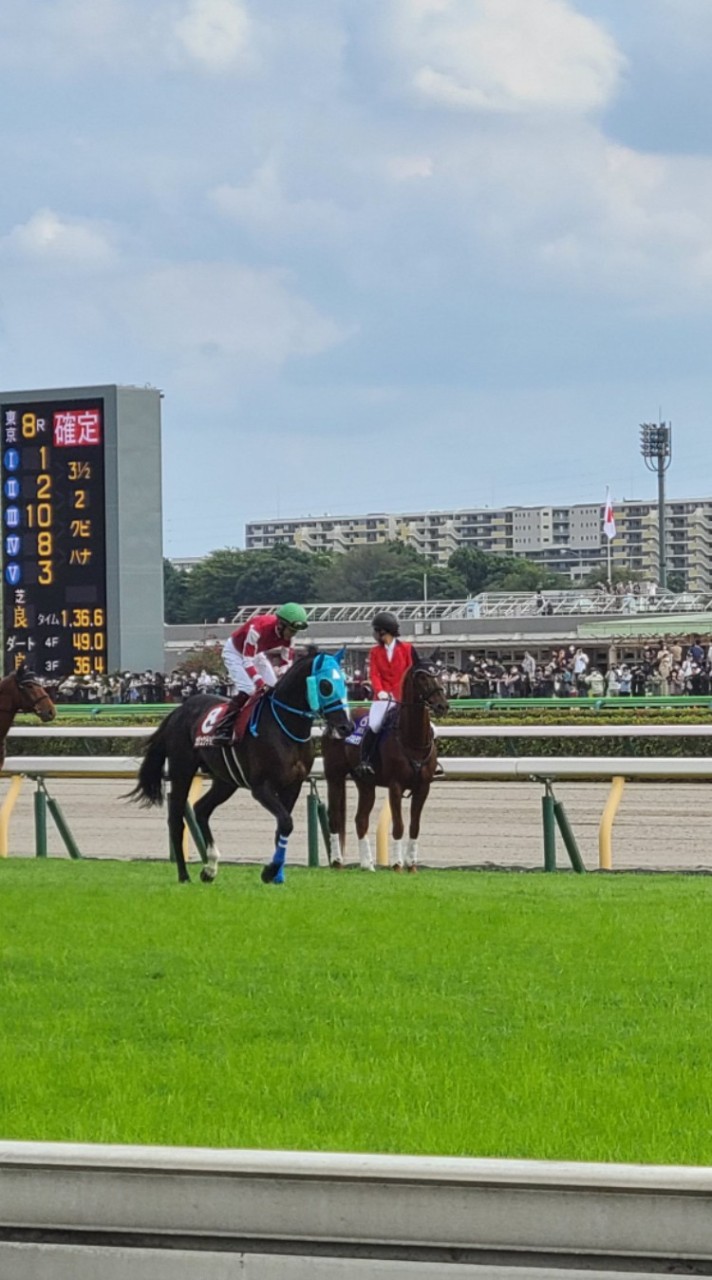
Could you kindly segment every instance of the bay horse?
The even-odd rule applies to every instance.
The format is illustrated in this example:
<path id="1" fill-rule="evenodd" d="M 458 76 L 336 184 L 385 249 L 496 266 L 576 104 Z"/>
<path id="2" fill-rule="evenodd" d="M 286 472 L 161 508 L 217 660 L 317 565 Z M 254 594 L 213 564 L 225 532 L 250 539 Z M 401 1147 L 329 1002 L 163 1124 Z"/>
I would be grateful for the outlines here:
<path id="1" fill-rule="evenodd" d="M 35 713 L 43 723 L 53 720 L 56 715 L 56 709 L 52 700 L 46 690 L 40 683 L 38 677 L 28 668 L 21 666 L 14 672 L 0 680 L 0 768 L 5 760 L 5 740 L 17 713 L 21 711 Z"/>
<path id="2" fill-rule="evenodd" d="M 207 862 L 201 872 L 201 881 L 212 882 L 217 876 L 219 856 L 208 821 L 215 808 L 227 801 L 239 788 L 245 788 L 276 820 L 275 848 L 270 863 L 261 870 L 262 882 L 283 884 L 287 843 L 293 829 L 292 813 L 303 784 L 312 769 L 316 748 L 311 731 L 314 720 L 321 715 L 331 733 L 344 737 L 354 729 L 348 710 L 346 683 L 339 664 L 342 653 L 335 657 L 312 649 L 296 661 L 272 689 L 250 700 L 249 725 L 238 744 L 213 742 L 209 731 L 218 723 L 227 700 L 208 695 L 194 695 L 168 715 L 147 742 L 136 785 L 128 797 L 147 807 L 163 803 L 165 764 L 171 786 L 168 805 L 168 826 L 180 882 L 190 881 L 183 853 L 185 809 L 192 780 L 200 770 L 213 780 L 209 791 L 195 804 L 195 818 L 206 846 Z"/>
<path id="3" fill-rule="evenodd" d="M 404 793 L 410 792 L 409 838 L 406 845 L 405 864 L 410 872 L 416 870 L 421 816 L 437 766 L 437 748 L 429 714 L 444 715 L 448 709 L 448 701 L 429 662 L 416 658 L 404 677 L 401 701 L 386 719 L 375 763 L 375 774 L 363 778 L 355 775 L 360 759 L 360 746 L 324 735 L 322 748 L 328 795 L 328 811 L 332 867 L 342 868 L 346 825 L 346 781 L 349 776 L 354 779 L 358 793 L 358 805 L 355 820 L 361 869 L 375 871 L 368 833 L 369 819 L 375 800 L 377 787 L 388 788 L 392 818 L 393 870 L 402 871 L 404 866 L 403 847 L 404 826 L 402 804 Z"/>

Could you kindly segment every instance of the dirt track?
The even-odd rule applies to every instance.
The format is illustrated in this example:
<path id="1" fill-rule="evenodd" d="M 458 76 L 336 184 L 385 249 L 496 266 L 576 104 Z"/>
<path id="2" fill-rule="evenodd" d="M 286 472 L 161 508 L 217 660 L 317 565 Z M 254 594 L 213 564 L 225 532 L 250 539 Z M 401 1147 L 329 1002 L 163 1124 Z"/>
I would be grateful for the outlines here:
<path id="1" fill-rule="evenodd" d="M 538 868 L 542 867 L 541 787 L 527 783 L 441 783 L 435 784 L 426 808 L 419 850 L 423 866 L 478 866 Z M 613 869 L 712 870 L 712 789 L 702 784 L 638 784 L 627 784 L 613 834 Z M 82 853 L 88 857 L 131 858 L 165 858 L 168 854 L 164 810 L 142 810 L 119 799 L 129 784 L 119 781 L 51 781 L 50 792 L 60 803 Z M 266 862 L 272 845 L 272 821 L 248 796 L 240 794 L 216 813 L 212 827 L 225 861 Z M 608 790 L 606 784 L 560 784 L 555 791 L 565 805 L 587 867 L 594 870 L 598 864 L 598 826 Z M 31 857 L 34 852 L 32 785 L 25 780 L 10 826 L 10 855 Z M 306 864 L 306 806 L 300 801 L 289 856 L 292 863 Z M 67 855 L 48 814 L 49 854 Z M 347 847 L 347 861 L 356 861 L 356 843 L 352 836 Z M 569 865 L 560 839 L 557 854 L 560 867 Z M 352 794 L 349 798 L 349 823 L 355 808 Z M 0 795 L 5 797 L 7 780 L 0 786 Z M 375 850 L 375 819 L 371 831 Z"/>

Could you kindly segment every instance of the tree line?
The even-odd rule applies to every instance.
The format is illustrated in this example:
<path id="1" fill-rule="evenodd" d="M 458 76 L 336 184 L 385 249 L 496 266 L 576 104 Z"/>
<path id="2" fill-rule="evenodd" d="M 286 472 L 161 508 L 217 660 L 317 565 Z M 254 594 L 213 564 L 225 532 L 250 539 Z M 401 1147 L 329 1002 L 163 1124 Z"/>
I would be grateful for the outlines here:
<path id="1" fill-rule="evenodd" d="M 230 617 L 243 605 L 276 604 L 291 600 L 307 603 L 415 600 L 423 598 L 425 574 L 429 599 L 458 599 L 487 590 L 506 591 L 532 591 L 571 588 L 569 577 L 551 572 L 522 557 L 509 557 L 465 547 L 453 552 L 446 565 L 437 565 L 406 544 L 390 542 L 356 547 L 347 553 L 308 553 L 283 543 L 266 550 L 242 550 L 227 548 L 213 552 L 188 572 L 178 568 L 168 560 L 164 560 L 165 614 L 167 623 L 202 623 Z"/>

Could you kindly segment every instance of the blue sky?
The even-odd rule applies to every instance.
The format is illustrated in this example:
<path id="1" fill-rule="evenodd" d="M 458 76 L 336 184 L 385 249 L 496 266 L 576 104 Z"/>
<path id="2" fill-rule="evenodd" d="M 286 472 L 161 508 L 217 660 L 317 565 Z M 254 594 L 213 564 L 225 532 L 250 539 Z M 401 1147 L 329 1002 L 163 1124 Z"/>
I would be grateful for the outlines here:
<path id="1" fill-rule="evenodd" d="M 653 495 L 654 483 L 638 455 L 638 423 L 661 415 L 674 423 L 673 495 L 711 496 L 712 323 L 712 105 L 708 71 L 712 37 L 712 3 L 699 0 L 154 0 L 4 0 L 1 13 L 0 354 L 5 389 L 116 382 L 159 386 L 164 393 L 165 552 L 184 556 L 242 543 L 246 519 L 330 512 L 592 500 Z"/>

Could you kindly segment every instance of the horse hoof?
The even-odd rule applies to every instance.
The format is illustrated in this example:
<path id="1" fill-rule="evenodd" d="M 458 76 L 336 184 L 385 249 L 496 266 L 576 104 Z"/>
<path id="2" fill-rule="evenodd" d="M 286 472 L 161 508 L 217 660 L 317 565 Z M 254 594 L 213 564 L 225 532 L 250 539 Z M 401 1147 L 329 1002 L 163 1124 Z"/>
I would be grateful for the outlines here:
<path id="1" fill-rule="evenodd" d="M 344 865 L 343 861 L 339 859 L 340 860 L 332 860 L 330 865 L 332 870 L 341 871 L 344 869 Z"/>
<path id="2" fill-rule="evenodd" d="M 280 867 L 274 863 L 270 863 L 261 870 L 261 879 L 264 884 L 272 883 L 277 875 Z"/>
<path id="3" fill-rule="evenodd" d="M 404 869 L 402 863 L 395 863 L 392 868 L 393 871 L 397 873 L 402 873 Z"/>
<path id="4" fill-rule="evenodd" d="M 418 869 L 415 864 L 410 864 L 407 868 L 407 872 L 410 874 L 417 874 Z"/>
<path id="5" fill-rule="evenodd" d="M 215 876 L 211 872 L 204 868 L 200 874 L 200 878 L 203 883 L 213 883 Z"/>
<path id="6" fill-rule="evenodd" d="M 375 872 L 375 865 L 371 862 L 366 862 L 361 864 L 361 870 L 368 872 Z"/>

